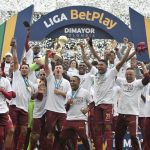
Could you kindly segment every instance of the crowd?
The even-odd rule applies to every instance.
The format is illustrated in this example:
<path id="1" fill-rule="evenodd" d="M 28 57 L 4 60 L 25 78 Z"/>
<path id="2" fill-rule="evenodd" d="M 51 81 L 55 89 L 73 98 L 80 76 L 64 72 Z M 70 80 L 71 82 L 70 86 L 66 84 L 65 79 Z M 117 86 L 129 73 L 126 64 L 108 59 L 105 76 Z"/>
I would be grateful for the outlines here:
<path id="1" fill-rule="evenodd" d="M 46 50 L 45 54 L 41 53 L 41 49 L 39 45 L 30 48 L 28 43 L 30 38 L 30 30 L 27 30 L 27 34 L 25 48 L 26 51 L 20 65 L 17 56 L 17 41 L 13 40 L 11 44 L 14 53 L 6 53 L 5 58 L 1 64 L 0 71 L 0 150 L 33 150 L 36 148 L 44 150 L 78 150 L 78 137 L 82 142 L 85 150 L 103 150 L 103 143 L 107 142 L 107 150 L 111 150 L 112 146 L 112 136 L 114 133 L 115 141 L 115 150 L 121 150 L 123 146 L 123 139 L 126 132 L 129 131 L 131 138 L 132 150 L 150 150 L 150 133 L 149 129 L 150 121 L 150 91 L 149 93 L 150 84 L 149 65 L 142 62 L 138 62 L 135 55 L 139 50 L 140 46 L 132 52 L 133 44 L 124 37 L 122 47 L 118 48 L 117 42 L 113 41 L 112 49 L 104 51 L 103 58 L 98 55 L 91 38 L 87 39 L 87 43 L 82 42 L 78 43 L 82 54 L 82 60 L 79 64 L 75 58 L 70 59 L 63 59 L 57 50 L 61 46 L 57 43 L 52 45 L 55 51 Z M 90 62 L 85 52 L 88 46 L 95 60 Z M 137 131 L 139 127 L 143 137 L 143 143 L 138 142 Z M 91 145 L 93 141 L 94 146 Z"/>

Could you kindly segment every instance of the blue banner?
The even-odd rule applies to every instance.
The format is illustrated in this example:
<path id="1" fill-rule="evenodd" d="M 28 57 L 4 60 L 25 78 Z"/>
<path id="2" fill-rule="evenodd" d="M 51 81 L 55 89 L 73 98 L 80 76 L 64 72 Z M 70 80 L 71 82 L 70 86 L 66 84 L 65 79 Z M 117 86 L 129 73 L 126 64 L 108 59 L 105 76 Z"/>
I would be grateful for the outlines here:
<path id="1" fill-rule="evenodd" d="M 108 39 L 114 38 L 118 41 L 122 41 L 123 38 L 126 37 L 130 40 L 131 40 L 131 30 L 119 19 L 113 15 L 103 10 L 97 8 L 86 6 L 70 6 L 72 7 L 67 7 L 56 10 L 47 14 L 47 15 L 43 16 L 36 22 L 32 25 L 31 32 L 31 40 L 42 40 L 46 37 L 57 37 L 61 35 L 71 34 L 70 35 L 70 37 L 77 38 L 86 38 L 87 36 L 88 35 L 98 39 L 103 38 L 110 38 Z"/>

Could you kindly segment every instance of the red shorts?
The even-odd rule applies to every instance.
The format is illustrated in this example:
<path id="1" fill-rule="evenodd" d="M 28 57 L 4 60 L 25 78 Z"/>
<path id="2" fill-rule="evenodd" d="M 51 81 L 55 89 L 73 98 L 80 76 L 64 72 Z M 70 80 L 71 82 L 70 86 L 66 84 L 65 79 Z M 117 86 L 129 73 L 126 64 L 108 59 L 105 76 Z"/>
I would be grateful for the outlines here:
<path id="1" fill-rule="evenodd" d="M 72 129 L 76 131 L 77 130 L 84 129 L 86 132 L 86 121 L 82 120 L 66 120 L 63 126 L 62 125 L 62 130 L 65 130 Z"/>
<path id="2" fill-rule="evenodd" d="M 13 126 L 12 121 L 8 112 L 6 113 L 4 113 L 0 114 L 0 126 L 5 126 L 7 128 L 13 128 Z"/>
<path id="3" fill-rule="evenodd" d="M 62 125 L 63 125 L 66 120 L 66 114 L 64 113 L 60 113 L 51 111 L 47 111 L 46 114 L 46 129 L 48 133 L 54 132 L 55 130 L 55 126 L 57 126 L 58 130 L 61 130 Z"/>
<path id="4" fill-rule="evenodd" d="M 76 136 L 76 140 L 78 136 L 76 135 L 84 134 L 85 138 L 87 138 L 86 131 L 86 124 L 84 120 L 66 120 L 63 126 L 62 127 L 61 138 L 67 139 L 68 138 L 75 138 Z"/>
<path id="5" fill-rule="evenodd" d="M 45 115 L 43 115 L 42 118 L 33 118 L 32 132 L 34 134 L 40 134 L 41 132 L 41 130 L 45 129 Z"/>
<path id="6" fill-rule="evenodd" d="M 112 104 L 100 104 L 97 106 L 95 106 L 94 111 L 94 121 L 95 121 L 101 124 L 112 124 L 112 120 L 113 116 L 112 111 Z"/>
<path id="7" fill-rule="evenodd" d="M 28 124 L 28 113 L 21 109 L 16 107 L 15 105 L 11 105 L 10 108 L 10 116 L 14 125 L 25 126 L 29 125 Z"/>
<path id="8" fill-rule="evenodd" d="M 118 116 L 113 116 L 113 117 L 112 130 L 115 132 L 117 122 Z"/>

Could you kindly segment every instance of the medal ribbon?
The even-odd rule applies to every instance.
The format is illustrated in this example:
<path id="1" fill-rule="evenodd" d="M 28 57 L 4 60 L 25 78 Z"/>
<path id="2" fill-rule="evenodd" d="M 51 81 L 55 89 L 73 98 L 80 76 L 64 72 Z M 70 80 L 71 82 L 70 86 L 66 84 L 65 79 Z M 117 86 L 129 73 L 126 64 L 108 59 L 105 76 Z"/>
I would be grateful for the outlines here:
<path id="1" fill-rule="evenodd" d="M 28 78 L 23 76 L 24 82 L 26 86 L 26 88 L 30 87 L 30 85 L 28 79 Z"/>
<path id="2" fill-rule="evenodd" d="M 83 86 L 81 86 L 84 81 L 84 79 L 83 79 L 80 84 L 78 89 L 76 91 L 72 91 L 71 99 L 75 99 L 76 96 L 79 91 L 79 89 Z"/>
<path id="3" fill-rule="evenodd" d="M 55 78 L 55 82 L 54 85 L 55 83 L 55 87 L 57 90 L 60 86 L 62 82 L 62 79 L 57 82 L 57 80 Z"/>

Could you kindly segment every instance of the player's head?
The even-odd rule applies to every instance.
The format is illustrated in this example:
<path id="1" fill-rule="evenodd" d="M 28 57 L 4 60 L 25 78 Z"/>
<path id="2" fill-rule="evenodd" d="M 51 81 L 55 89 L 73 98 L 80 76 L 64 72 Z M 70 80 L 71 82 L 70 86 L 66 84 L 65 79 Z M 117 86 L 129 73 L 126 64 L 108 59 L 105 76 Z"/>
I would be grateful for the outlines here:
<path id="1" fill-rule="evenodd" d="M 127 68 L 125 75 L 127 82 L 130 83 L 134 81 L 136 77 L 135 74 L 135 72 L 133 68 Z"/>
<path id="2" fill-rule="evenodd" d="M 77 76 L 72 76 L 70 79 L 70 84 L 72 88 L 72 90 L 75 90 L 79 88 L 80 82 L 80 78 Z"/>
<path id="3" fill-rule="evenodd" d="M 100 74 L 104 74 L 107 70 L 107 61 L 102 59 L 102 60 L 99 61 L 97 67 L 98 70 Z"/>
<path id="4" fill-rule="evenodd" d="M 79 65 L 78 70 L 79 70 L 79 74 L 82 75 L 86 73 L 86 69 L 87 67 L 85 63 L 83 62 L 82 61 Z"/>
<path id="5" fill-rule="evenodd" d="M 56 64 L 54 70 L 55 77 L 56 76 L 61 76 L 63 73 L 63 68 L 62 64 Z"/>
<path id="6" fill-rule="evenodd" d="M 21 73 L 23 76 L 27 76 L 29 72 L 29 65 L 27 64 L 22 64 L 20 68 Z"/>

